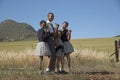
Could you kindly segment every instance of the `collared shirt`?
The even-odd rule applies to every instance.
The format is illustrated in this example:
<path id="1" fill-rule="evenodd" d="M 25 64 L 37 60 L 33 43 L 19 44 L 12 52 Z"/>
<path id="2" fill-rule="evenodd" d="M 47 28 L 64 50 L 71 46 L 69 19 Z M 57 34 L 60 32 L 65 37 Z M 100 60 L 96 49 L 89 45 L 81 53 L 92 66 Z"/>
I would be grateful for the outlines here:
<path id="1" fill-rule="evenodd" d="M 49 33 L 45 31 L 45 29 L 44 28 L 40 28 L 37 32 L 38 41 L 41 42 L 42 41 L 46 41 L 47 37 L 49 37 Z"/>
<path id="2" fill-rule="evenodd" d="M 49 31 L 50 29 L 50 33 L 53 33 L 54 31 L 54 29 L 52 28 L 54 28 L 52 23 L 48 20 L 47 22 L 48 26 L 49 27 L 47 27 Z"/>

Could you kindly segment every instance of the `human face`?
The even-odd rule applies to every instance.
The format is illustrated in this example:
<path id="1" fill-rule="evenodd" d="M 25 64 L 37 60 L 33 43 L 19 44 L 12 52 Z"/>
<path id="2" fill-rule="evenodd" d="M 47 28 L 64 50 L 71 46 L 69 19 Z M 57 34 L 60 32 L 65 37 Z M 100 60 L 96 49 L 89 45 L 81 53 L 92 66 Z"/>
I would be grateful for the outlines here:
<path id="1" fill-rule="evenodd" d="M 42 23 L 40 26 L 43 28 L 46 27 L 46 23 Z"/>
<path id="2" fill-rule="evenodd" d="M 48 17 L 48 19 L 51 23 L 54 19 L 54 14 L 49 14 Z"/>
<path id="3" fill-rule="evenodd" d="M 63 29 L 65 29 L 69 26 L 65 23 L 63 23 L 62 26 Z"/>

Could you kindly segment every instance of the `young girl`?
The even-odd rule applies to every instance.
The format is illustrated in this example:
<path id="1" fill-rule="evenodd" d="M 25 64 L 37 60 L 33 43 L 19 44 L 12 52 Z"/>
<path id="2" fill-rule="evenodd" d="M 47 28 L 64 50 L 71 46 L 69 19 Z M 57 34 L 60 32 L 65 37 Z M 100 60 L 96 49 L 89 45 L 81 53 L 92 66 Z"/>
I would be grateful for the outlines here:
<path id="1" fill-rule="evenodd" d="M 37 33 L 38 41 L 36 48 L 36 55 L 39 56 L 40 60 L 40 66 L 39 71 L 40 69 L 39 73 L 42 73 L 43 72 L 42 69 L 43 56 L 51 56 L 51 52 L 50 52 L 48 44 L 45 42 L 47 38 L 49 35 L 49 30 L 46 29 L 46 21 L 42 20 L 41 22 L 40 20 L 40 27 L 41 27 L 38 31 Z M 49 69 L 50 64 L 49 62 L 47 66 Z"/>
<path id="2" fill-rule="evenodd" d="M 71 62 L 70 54 L 73 52 L 74 52 L 73 46 L 72 45 L 69 41 L 71 38 L 71 30 L 69 30 L 67 29 L 69 24 L 67 24 L 69 23 L 65 21 L 64 23 L 63 21 L 62 28 L 63 33 L 62 31 L 62 37 L 61 38 L 63 42 L 64 46 L 64 54 L 67 60 L 68 64 L 69 71 L 71 71 L 71 66 L 70 68 Z"/>
<path id="3" fill-rule="evenodd" d="M 63 70 L 63 64 L 64 54 L 64 50 L 63 52 L 64 47 L 63 43 L 61 39 L 62 32 L 60 31 L 57 32 L 56 41 L 56 45 L 55 49 L 56 55 L 56 59 L 57 71 L 58 75 L 59 73 L 62 74 L 66 74 L 67 72 Z"/>

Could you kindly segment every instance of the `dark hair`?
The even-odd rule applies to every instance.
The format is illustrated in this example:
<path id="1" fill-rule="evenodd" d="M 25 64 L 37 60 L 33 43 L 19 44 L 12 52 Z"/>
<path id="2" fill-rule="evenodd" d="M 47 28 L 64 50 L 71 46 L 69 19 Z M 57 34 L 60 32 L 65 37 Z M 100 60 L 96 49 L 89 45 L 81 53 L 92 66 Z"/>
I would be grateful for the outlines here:
<path id="1" fill-rule="evenodd" d="M 54 15 L 54 13 L 50 12 L 48 13 L 48 17 L 50 13 L 51 14 Z"/>
<path id="2" fill-rule="evenodd" d="M 62 22 L 68 25 L 70 24 L 66 21 Z"/>
<path id="3" fill-rule="evenodd" d="M 44 23 L 46 24 L 46 21 L 45 20 L 41 20 L 40 22 L 40 26 L 43 22 Z"/>

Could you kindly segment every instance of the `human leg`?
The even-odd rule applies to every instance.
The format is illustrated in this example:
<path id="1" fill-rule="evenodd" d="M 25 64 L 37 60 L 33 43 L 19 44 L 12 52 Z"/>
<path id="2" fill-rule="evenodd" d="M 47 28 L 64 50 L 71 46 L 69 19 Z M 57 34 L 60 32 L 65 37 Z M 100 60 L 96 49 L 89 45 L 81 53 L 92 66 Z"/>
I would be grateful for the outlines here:
<path id="1" fill-rule="evenodd" d="M 55 49 L 55 40 L 51 37 L 49 37 L 47 41 L 49 47 L 51 52 L 50 63 L 49 61 L 50 65 L 49 67 L 50 71 L 55 71 L 55 64 L 56 60 Z"/>
<path id="2" fill-rule="evenodd" d="M 39 68 L 40 73 L 42 73 L 42 68 L 43 56 L 39 56 L 40 61 Z"/>
<path id="3" fill-rule="evenodd" d="M 67 64 L 68 62 L 68 68 L 70 72 L 71 70 L 71 62 L 70 53 L 68 53 L 67 55 L 66 53 Z"/>
<path id="4" fill-rule="evenodd" d="M 57 71 L 59 71 L 60 65 L 60 57 L 58 56 L 57 55 L 56 60 Z"/>
<path id="5" fill-rule="evenodd" d="M 50 70 L 51 60 L 51 56 L 48 56 L 48 60 L 47 63 L 48 61 L 46 71 L 49 72 Z"/>

